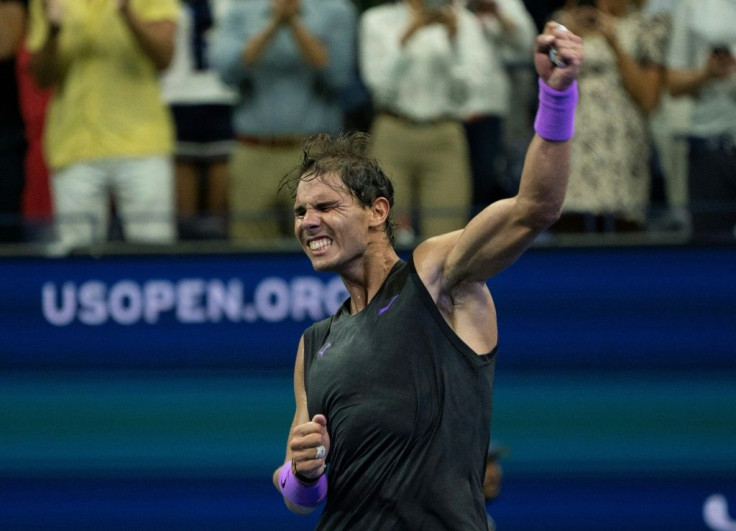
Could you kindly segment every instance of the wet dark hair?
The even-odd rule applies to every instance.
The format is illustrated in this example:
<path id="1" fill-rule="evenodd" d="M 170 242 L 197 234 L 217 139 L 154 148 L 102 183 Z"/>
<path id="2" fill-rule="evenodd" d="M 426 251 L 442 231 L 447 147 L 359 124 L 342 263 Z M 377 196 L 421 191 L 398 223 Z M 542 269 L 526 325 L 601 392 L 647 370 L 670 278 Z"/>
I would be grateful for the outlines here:
<path id="1" fill-rule="evenodd" d="M 369 134 L 360 132 L 351 132 L 336 136 L 325 134 L 312 135 L 304 141 L 301 164 L 284 176 L 279 184 L 279 192 L 285 189 L 295 199 L 298 183 L 332 174 L 339 175 L 346 190 L 364 206 L 370 207 L 377 198 L 382 197 L 388 200 L 390 207 L 394 206 L 394 190 L 391 182 L 379 165 L 376 159 L 368 155 Z M 395 246 L 395 223 L 390 213 L 383 228 L 390 244 Z"/>

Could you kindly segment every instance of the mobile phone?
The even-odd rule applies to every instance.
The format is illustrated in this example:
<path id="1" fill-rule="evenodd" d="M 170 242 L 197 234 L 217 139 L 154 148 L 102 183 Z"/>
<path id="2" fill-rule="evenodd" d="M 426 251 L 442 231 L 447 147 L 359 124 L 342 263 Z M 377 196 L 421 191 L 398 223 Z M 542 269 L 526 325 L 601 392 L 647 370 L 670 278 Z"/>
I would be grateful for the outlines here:
<path id="1" fill-rule="evenodd" d="M 714 55 L 718 55 L 727 56 L 731 55 L 731 51 L 730 47 L 724 44 L 721 44 L 713 46 L 711 50 Z"/>
<path id="2" fill-rule="evenodd" d="M 478 12 L 483 13 L 488 12 L 492 12 L 496 6 L 496 2 L 492 0 L 469 0 L 467 3 L 467 9 L 474 13 Z"/>
<path id="3" fill-rule="evenodd" d="M 423 5 L 425 9 L 432 10 L 439 10 L 450 4 L 448 0 L 423 0 Z"/>
<path id="4" fill-rule="evenodd" d="M 567 63 L 562 58 L 555 47 L 549 48 L 548 54 L 550 61 L 558 67 L 563 68 L 567 66 Z M 563 25 L 558 23 L 557 28 L 561 30 L 567 31 L 567 28 Z"/>

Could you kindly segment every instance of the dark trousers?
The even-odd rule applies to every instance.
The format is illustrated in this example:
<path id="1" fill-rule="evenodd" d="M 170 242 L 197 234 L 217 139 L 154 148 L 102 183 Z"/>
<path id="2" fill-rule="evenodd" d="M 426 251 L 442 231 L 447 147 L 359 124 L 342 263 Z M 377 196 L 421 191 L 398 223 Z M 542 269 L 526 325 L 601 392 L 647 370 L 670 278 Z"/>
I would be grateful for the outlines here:
<path id="1" fill-rule="evenodd" d="M 689 194 L 692 219 L 693 237 L 697 240 L 715 240 L 733 241 L 736 224 L 736 144 L 732 139 L 719 137 L 710 139 L 691 139 L 689 154 Z"/>
<path id="2" fill-rule="evenodd" d="M 22 196 L 25 183 L 25 166 L 26 144 L 23 132 L 7 132 L 0 131 L 0 242 L 17 242 L 22 240 Z"/>
<path id="3" fill-rule="evenodd" d="M 472 177 L 472 196 L 473 214 L 475 214 L 494 201 L 514 195 L 516 191 L 510 190 L 504 174 L 505 164 L 505 152 L 503 138 L 503 119 L 497 116 L 484 116 L 464 123 L 464 126 L 468 144 Z"/>

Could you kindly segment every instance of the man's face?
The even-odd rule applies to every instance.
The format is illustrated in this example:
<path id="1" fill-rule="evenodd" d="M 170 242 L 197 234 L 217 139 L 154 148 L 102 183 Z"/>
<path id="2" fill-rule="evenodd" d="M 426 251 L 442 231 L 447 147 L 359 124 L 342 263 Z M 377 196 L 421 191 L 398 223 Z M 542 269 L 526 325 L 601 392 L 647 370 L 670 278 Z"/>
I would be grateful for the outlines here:
<path id="1" fill-rule="evenodd" d="M 370 217 L 370 209 L 364 206 L 346 189 L 339 176 L 330 174 L 301 181 L 297 188 L 294 207 L 295 219 L 295 234 L 305 252 L 310 259 L 315 270 L 320 271 L 340 271 L 342 267 L 362 255 L 366 248 L 368 241 Z"/>

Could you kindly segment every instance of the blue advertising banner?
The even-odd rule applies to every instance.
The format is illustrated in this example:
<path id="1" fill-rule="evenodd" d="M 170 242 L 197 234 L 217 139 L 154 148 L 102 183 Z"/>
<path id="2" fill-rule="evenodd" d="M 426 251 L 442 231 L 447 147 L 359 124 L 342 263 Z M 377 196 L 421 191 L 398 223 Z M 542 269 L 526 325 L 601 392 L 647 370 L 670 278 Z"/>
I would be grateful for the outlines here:
<path id="1" fill-rule="evenodd" d="M 320 508 L 310 515 L 296 515 L 289 512 L 268 478 L 226 479 L 177 479 L 117 480 L 91 479 L 48 480 L 44 483 L 30 480 L 0 481 L 0 492 L 8 494 L 0 503 L 0 514 L 7 529 L 177 529 L 272 531 L 276 530 L 305 531 L 314 530 L 319 518 Z M 733 480 L 680 478 L 603 479 L 558 477 L 545 479 L 509 478 L 499 499 L 489 504 L 488 509 L 500 530 L 527 531 L 535 530 L 688 531 L 727 531 L 736 527 L 736 487 Z"/>
<path id="2" fill-rule="evenodd" d="M 271 471 L 281 463 L 294 408 L 291 372 L 300 335 L 308 325 L 333 313 L 347 295 L 339 277 L 314 273 L 303 255 L 270 254 L 71 257 L 62 259 L 6 258 L 0 262 L 0 525 L 9 529 L 314 529 L 319 512 L 302 518 L 289 513 L 271 482 Z M 493 438 L 511 450 L 503 459 L 505 480 L 500 497 L 488 506 L 500 529 L 667 529 L 736 529 L 736 362 L 736 247 L 638 247 L 634 248 L 532 249 L 510 268 L 488 282 L 498 309 L 500 344 L 494 388 Z"/>
<path id="3" fill-rule="evenodd" d="M 5 294 L 0 305 L 0 342 L 3 346 L 0 362 L 4 367 L 73 368 L 156 368 L 257 367 L 282 368 L 292 365 L 301 332 L 310 324 L 333 313 L 346 298 L 346 291 L 339 277 L 315 274 L 302 256 L 276 254 L 251 256 L 166 256 L 108 257 L 103 259 L 73 258 L 62 260 L 17 260 L 0 263 L 0 285 Z"/>
<path id="4" fill-rule="evenodd" d="M 220 256 L 176 255 L 57 259 L 7 259 L 0 263 L 0 368 L 240 368 L 291 369 L 300 334 L 308 325 L 333 313 L 347 295 L 338 277 L 314 273 L 304 256 L 292 254 Z M 598 367 L 621 368 L 736 368 L 736 274 L 736 248 L 717 248 L 533 249 L 489 283 L 498 308 L 500 336 L 500 365 L 513 368 L 557 369 Z"/>

